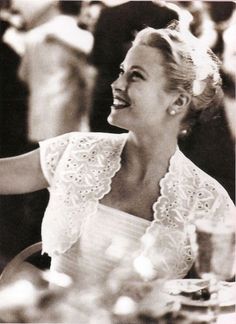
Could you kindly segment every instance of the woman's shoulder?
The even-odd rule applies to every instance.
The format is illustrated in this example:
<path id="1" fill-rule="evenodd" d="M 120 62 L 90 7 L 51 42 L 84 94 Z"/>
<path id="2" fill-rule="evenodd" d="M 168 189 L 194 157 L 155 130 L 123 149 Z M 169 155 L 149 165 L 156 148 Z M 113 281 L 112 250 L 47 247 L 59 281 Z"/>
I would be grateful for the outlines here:
<path id="1" fill-rule="evenodd" d="M 235 219 L 235 206 L 228 193 L 224 187 L 215 179 L 209 175 L 197 166 L 180 151 L 179 150 L 178 158 L 180 159 L 179 164 L 181 179 L 181 191 L 184 199 L 188 206 L 191 206 L 191 211 L 195 210 L 194 211 L 195 218 L 202 217 L 213 217 L 219 221 L 226 220 L 226 219 L 230 220 Z"/>
<path id="2" fill-rule="evenodd" d="M 115 169 L 119 161 L 121 152 L 126 140 L 127 134 L 94 133 L 92 132 L 71 132 L 40 142 L 40 157 L 42 169 L 48 182 L 51 183 L 51 180 L 60 168 L 60 174 L 61 169 L 74 172 L 74 168 L 79 164 L 81 169 L 82 165 L 88 172 L 88 165 L 93 170 L 95 166 L 104 169 L 105 166 L 111 162 Z"/>
<path id="3" fill-rule="evenodd" d="M 45 141 L 40 141 L 40 148 L 41 156 L 49 158 L 52 157 L 53 161 L 59 161 L 64 156 L 68 157 L 68 155 L 76 155 L 83 152 L 86 153 L 90 152 L 91 150 L 101 155 L 106 152 L 121 151 L 122 148 L 126 141 L 127 135 L 128 134 L 95 133 L 97 132 L 71 132 L 59 136 L 44 140 Z"/>
<path id="4" fill-rule="evenodd" d="M 178 153 L 178 159 L 180 160 L 178 164 L 181 169 L 181 171 L 182 175 L 190 180 L 192 184 L 196 189 L 203 188 L 209 189 L 217 194 L 224 195 L 228 195 L 225 188 L 214 178 L 208 174 L 203 170 L 199 167 L 179 150 Z"/>

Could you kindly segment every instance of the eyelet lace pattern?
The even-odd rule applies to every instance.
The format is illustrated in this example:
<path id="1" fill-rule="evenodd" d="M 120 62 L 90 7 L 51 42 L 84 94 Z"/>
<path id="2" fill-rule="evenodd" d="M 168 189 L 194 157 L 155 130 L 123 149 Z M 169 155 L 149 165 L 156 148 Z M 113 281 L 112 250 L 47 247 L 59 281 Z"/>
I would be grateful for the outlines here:
<path id="1" fill-rule="evenodd" d="M 55 138 L 40 142 L 41 164 L 44 174 L 50 185 L 50 199 L 42 224 L 42 231 L 43 251 L 51 255 L 65 252 L 77 241 L 83 231 L 83 227 L 89 216 L 96 212 L 99 199 L 109 192 L 111 187 L 111 179 L 120 168 L 121 154 L 127 138 L 127 134 L 77 133 L 70 133 Z M 194 223 L 195 219 L 203 217 L 212 217 L 217 221 L 224 221 L 230 214 L 232 204 L 226 192 L 221 185 L 198 168 L 177 149 L 176 153 L 171 157 L 169 170 L 160 183 L 161 195 L 153 206 L 154 218 L 141 240 L 141 253 L 149 256 L 160 275 L 168 273 L 170 277 L 183 277 L 188 271 L 193 263 L 194 258 L 186 228 L 189 224 Z"/>
<path id="2" fill-rule="evenodd" d="M 70 133 L 40 143 L 41 159 L 42 168 L 47 179 L 50 185 L 50 200 L 46 210 L 42 225 L 42 230 L 43 252 L 47 252 L 50 256 L 54 253 L 62 253 L 69 249 L 77 240 L 83 230 L 83 226 L 87 218 L 96 211 L 97 203 L 110 189 L 111 179 L 120 167 L 120 156 L 127 134 L 123 134 L 117 137 L 111 134 L 104 136 L 98 133 Z"/>
<path id="3" fill-rule="evenodd" d="M 200 218 L 212 218 L 216 222 L 223 222 L 232 216 L 234 207 L 227 193 L 219 183 L 201 170 L 182 154 L 178 147 L 175 153 L 170 160 L 169 169 L 164 178 L 160 181 L 161 195 L 153 206 L 154 215 L 154 219 L 144 236 L 149 237 L 148 242 L 152 236 L 153 245 L 150 249 L 150 243 L 143 249 L 149 255 L 152 247 L 159 256 L 156 262 L 159 273 L 167 274 L 171 277 L 184 277 L 188 272 L 194 261 L 195 256 L 191 247 L 191 233 L 189 233 L 189 225 L 193 225 L 196 220 Z"/>

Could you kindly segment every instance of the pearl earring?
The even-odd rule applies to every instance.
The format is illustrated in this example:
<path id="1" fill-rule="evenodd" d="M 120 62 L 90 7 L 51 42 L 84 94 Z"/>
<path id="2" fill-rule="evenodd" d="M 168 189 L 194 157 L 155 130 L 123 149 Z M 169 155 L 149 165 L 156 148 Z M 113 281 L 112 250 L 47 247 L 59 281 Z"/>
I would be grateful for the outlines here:
<path id="1" fill-rule="evenodd" d="M 187 129 L 183 129 L 182 131 L 181 129 L 181 134 L 183 135 L 187 135 L 188 132 Z"/>
<path id="2" fill-rule="evenodd" d="M 176 113 L 177 112 L 173 109 L 169 111 L 169 114 L 172 116 L 174 116 Z"/>

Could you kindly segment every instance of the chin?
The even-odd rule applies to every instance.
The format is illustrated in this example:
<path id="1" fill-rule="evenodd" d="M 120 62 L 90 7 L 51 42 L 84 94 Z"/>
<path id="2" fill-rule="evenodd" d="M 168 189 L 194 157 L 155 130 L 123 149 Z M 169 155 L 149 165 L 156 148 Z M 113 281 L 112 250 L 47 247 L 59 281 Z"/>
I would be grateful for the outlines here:
<path id="1" fill-rule="evenodd" d="M 108 123 L 113 126 L 129 131 L 129 129 L 127 125 L 127 123 L 123 123 L 116 118 L 110 114 L 107 119 Z"/>
<path id="2" fill-rule="evenodd" d="M 110 114 L 107 119 L 108 123 L 113 126 L 120 127 L 119 123 L 116 122 L 116 118 L 112 118 L 114 117 L 110 115 L 112 114 Z"/>

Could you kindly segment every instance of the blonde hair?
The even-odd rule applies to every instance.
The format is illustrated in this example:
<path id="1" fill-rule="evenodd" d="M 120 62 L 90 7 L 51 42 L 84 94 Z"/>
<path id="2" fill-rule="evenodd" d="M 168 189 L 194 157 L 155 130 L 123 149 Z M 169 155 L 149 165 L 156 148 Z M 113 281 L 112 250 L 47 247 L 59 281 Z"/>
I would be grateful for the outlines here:
<path id="1" fill-rule="evenodd" d="M 199 40 L 188 31 L 181 31 L 179 28 L 178 22 L 175 21 L 164 29 L 156 29 L 148 27 L 142 30 L 137 34 L 132 46 L 141 45 L 157 48 L 162 54 L 164 59 L 164 68 L 168 77 L 167 84 L 167 91 L 185 91 L 192 95 L 192 99 L 185 120 L 189 117 L 193 117 L 194 113 L 202 111 L 221 102 L 223 92 L 221 87 L 222 81 L 219 73 L 220 61 L 211 50 L 202 46 Z"/>

